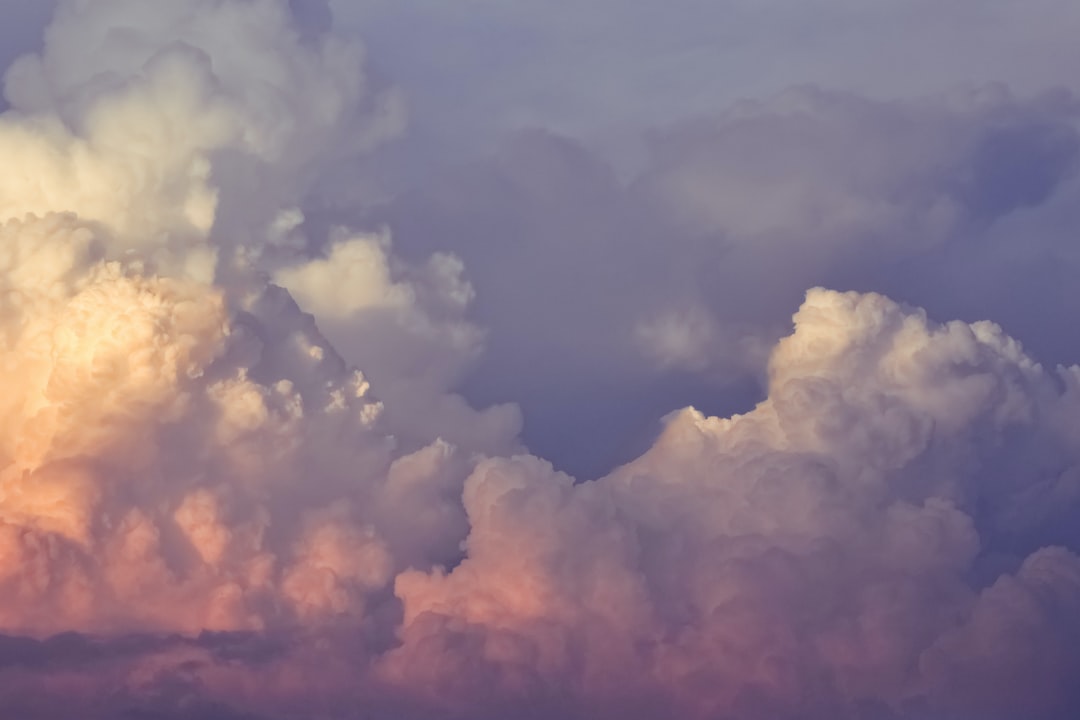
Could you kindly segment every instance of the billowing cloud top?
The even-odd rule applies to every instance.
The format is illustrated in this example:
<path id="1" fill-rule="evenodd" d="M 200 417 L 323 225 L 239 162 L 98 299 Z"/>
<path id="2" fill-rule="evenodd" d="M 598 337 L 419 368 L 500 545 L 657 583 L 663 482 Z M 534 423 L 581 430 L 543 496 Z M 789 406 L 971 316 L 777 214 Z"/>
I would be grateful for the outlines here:
<path id="1" fill-rule="evenodd" d="M 381 171 L 412 179 L 414 158 L 385 147 L 406 130 L 402 96 L 370 71 L 360 43 L 334 33 L 327 3 L 275 0 L 61 1 L 38 53 L 20 57 L 7 72 L 0 142 L 0 365 L 0 699 L 11 718 L 522 718 L 752 720 L 1070 719 L 1080 713 L 1080 532 L 1080 368 L 1057 356 L 1079 351 L 1047 317 L 1076 297 L 1045 265 L 1073 268 L 1075 254 L 1060 240 L 1075 214 L 1078 103 L 1067 89 L 1020 97 L 999 86 L 900 103 L 806 87 L 653 132 L 648 162 L 623 178 L 586 146 L 539 129 L 512 136 L 495 155 L 456 169 L 439 168 L 404 192 L 371 181 Z M 968 317 L 986 307 L 1011 309 L 1020 333 L 1062 364 L 1043 365 L 998 324 L 933 319 L 943 307 Z M 588 445 L 605 467 L 576 479 L 525 447 L 557 442 L 559 465 Z M 643 444 L 636 424 L 664 414 L 660 432 Z M 1026 306 L 1015 301 L 1037 278 L 1046 280 Z M 738 391 L 756 399 L 726 413 Z"/>

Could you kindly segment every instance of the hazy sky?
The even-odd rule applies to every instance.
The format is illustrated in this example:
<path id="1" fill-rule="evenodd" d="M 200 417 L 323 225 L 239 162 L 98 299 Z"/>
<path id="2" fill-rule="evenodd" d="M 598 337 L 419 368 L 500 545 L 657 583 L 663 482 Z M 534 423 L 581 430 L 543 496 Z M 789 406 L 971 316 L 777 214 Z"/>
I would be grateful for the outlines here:
<path id="1" fill-rule="evenodd" d="M 428 132 L 490 142 L 492 133 L 524 126 L 543 126 L 603 143 L 614 136 L 626 144 L 642 128 L 716 111 L 739 99 L 769 96 L 797 84 L 818 84 L 888 98 L 940 92 L 959 85 L 1006 82 L 1020 93 L 1073 82 L 1080 54 L 1074 39 L 1080 30 L 1080 8 L 1067 0 L 947 0 L 674 0 L 662 3 L 639 0 L 552 1 L 492 0 L 337 0 L 333 5 L 339 26 L 363 36 L 375 59 L 411 97 L 418 111 L 414 121 Z"/>
<path id="2" fill-rule="evenodd" d="M 0 130 L 0 708 L 17 720 L 311 720 L 1073 720 L 1080 715 L 1080 285 L 1080 45 L 1080 4 L 1058 0 L 580 0 L 160 0 L 0 0 L 0 56 L 5 72 Z"/>

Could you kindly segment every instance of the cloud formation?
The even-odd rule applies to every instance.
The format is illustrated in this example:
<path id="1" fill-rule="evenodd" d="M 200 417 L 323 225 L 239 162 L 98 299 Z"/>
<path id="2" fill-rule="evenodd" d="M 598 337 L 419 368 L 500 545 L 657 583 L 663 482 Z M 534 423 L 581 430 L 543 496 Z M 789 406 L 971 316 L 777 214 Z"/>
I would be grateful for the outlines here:
<path id="1" fill-rule="evenodd" d="M 394 361 L 449 347 L 466 360 L 482 337 L 460 317 L 472 294 L 454 257 L 440 254 L 416 272 L 392 273 L 386 243 L 357 239 L 341 244 L 379 276 L 356 275 L 349 263 L 337 264 L 339 287 L 361 287 L 362 295 L 320 302 L 304 281 L 327 265 L 299 254 L 296 205 L 313 183 L 312 169 L 362 153 L 399 127 L 392 93 L 372 94 L 362 72 L 361 49 L 331 36 L 298 33 L 288 6 L 278 2 L 177 4 L 161 14 L 135 2 L 63 3 L 47 33 L 45 53 L 20 59 L 5 76 L 11 110 L 0 118 L 0 140 L 11 169 L 2 176 L 3 360 L 9 388 L 3 401 L 3 631 L 42 637 L 56 633 L 181 632 L 261 630 L 364 614 L 368 598 L 386 590 L 398 570 L 454 561 L 465 522 L 454 492 L 476 442 L 491 452 L 513 441 L 518 416 L 511 407 L 478 414 L 447 393 L 441 365 L 397 369 Z M 335 333 L 341 320 L 361 322 L 380 376 L 428 382 L 425 394 L 387 419 L 365 376 L 347 364 L 285 290 L 266 281 L 271 273 L 290 284 Z M 400 511 L 417 523 L 401 534 L 391 518 Z M 439 438 L 439 423 L 448 428 L 454 446 Z"/>
<path id="2" fill-rule="evenodd" d="M 327 2 L 196 0 L 152 8 L 132 0 L 61 1 L 41 53 L 18 59 L 4 79 L 9 110 L 0 116 L 0 358 L 6 383 L 0 402 L 0 699 L 19 718 L 469 718 L 857 720 L 1063 720 L 1076 716 L 1080 595 L 1080 366 L 1040 362 L 1003 328 L 987 320 L 936 322 L 937 308 L 981 309 L 1009 278 L 1026 288 L 1033 258 L 1072 257 L 1054 231 L 1076 195 L 1077 101 L 1066 89 L 1020 97 L 1001 87 L 889 103 L 811 86 L 655 131 L 644 169 L 626 180 L 583 144 L 539 129 L 514 136 L 495 156 L 435 177 L 382 203 L 355 198 L 385 145 L 405 131 L 401 95 L 369 72 L 362 46 L 335 34 Z M 761 395 L 740 414 L 683 406 L 629 462 L 574 479 L 522 442 L 519 408 L 473 401 L 525 399 L 526 416 L 547 395 L 565 415 L 638 418 L 692 390 L 714 405 L 717 393 L 757 384 Z M 615 422 L 607 427 L 558 418 L 581 445 L 640 444 Z M 1079 348 L 1046 340 L 1055 331 L 1019 322 L 1037 346 L 1066 354 Z M 867 290 L 879 284 L 912 304 Z M 1039 236 L 1018 252 L 1020 233 Z"/>
<path id="3" fill-rule="evenodd" d="M 1076 461 L 1070 454 L 1077 368 L 1046 372 L 993 324 L 935 323 L 880 296 L 812 290 L 795 318 L 795 331 L 778 345 L 770 357 L 768 398 L 749 413 L 724 420 L 687 409 L 668 418 L 663 434 L 645 455 L 592 484 L 577 485 L 535 458 L 494 459 L 481 465 L 464 485 L 470 525 L 466 559 L 450 573 L 406 573 L 395 584 L 405 606 L 404 645 L 390 655 L 404 674 L 423 668 L 426 685 L 470 696 L 472 680 L 540 698 L 551 685 L 581 694 L 581 702 L 616 708 L 639 691 L 643 702 L 661 694 L 672 713 L 692 717 L 921 717 L 920 712 L 947 711 L 966 717 L 1056 716 L 1077 702 L 1071 676 L 1077 660 L 1067 648 L 1080 578 L 1080 559 L 1070 549 L 1018 542 L 1045 526 L 1050 496 L 1064 518 L 1077 510 L 1070 491 Z"/>
<path id="4" fill-rule="evenodd" d="M 919 99 L 884 102 L 808 86 L 659 130 L 651 135 L 651 157 L 639 174 L 623 180 L 594 151 L 573 140 L 537 130 L 516 135 L 491 157 L 436 176 L 369 215 L 392 226 L 400 251 L 420 255 L 450 247 L 462 258 L 477 294 L 473 316 L 489 331 L 488 348 L 465 388 L 476 400 L 518 400 L 526 412 L 525 439 L 566 468 L 590 477 L 634 456 L 625 439 L 645 429 L 628 425 L 627 418 L 651 419 L 686 404 L 706 402 L 708 411 L 727 413 L 748 408 L 771 346 L 786 330 L 787 319 L 807 287 L 822 285 L 886 291 L 941 315 L 980 319 L 990 307 L 1027 343 L 1054 362 L 1069 363 L 1080 351 L 1061 330 L 1069 321 L 1039 322 L 1049 312 L 1067 313 L 1073 299 L 1067 278 L 1048 277 L 1047 266 L 1073 266 L 1068 220 L 1059 217 L 1077 196 L 1076 99 L 1066 90 L 1019 98 L 1002 86 Z M 579 411 L 567 418 L 560 392 L 572 397 Z M 541 353 L 548 358 L 540 368 L 528 361 Z"/>

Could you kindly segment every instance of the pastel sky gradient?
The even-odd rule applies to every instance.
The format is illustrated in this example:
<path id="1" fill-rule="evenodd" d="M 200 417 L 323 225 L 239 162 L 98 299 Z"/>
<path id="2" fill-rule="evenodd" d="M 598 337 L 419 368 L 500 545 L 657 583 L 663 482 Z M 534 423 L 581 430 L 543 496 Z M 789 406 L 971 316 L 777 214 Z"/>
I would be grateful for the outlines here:
<path id="1" fill-rule="evenodd" d="M 668 720 L 1072 720 L 1080 715 L 1080 249 L 1080 5 L 1062 0 L 586 0 L 56 0 L 0 0 L 0 510 L 0 715 L 17 720 Z"/>

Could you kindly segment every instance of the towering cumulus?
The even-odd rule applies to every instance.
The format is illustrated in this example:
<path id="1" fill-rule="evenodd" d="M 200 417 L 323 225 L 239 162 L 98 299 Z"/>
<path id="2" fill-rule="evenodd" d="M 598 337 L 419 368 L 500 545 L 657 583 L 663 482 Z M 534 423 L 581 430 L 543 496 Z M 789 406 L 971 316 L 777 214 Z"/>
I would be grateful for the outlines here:
<path id="1" fill-rule="evenodd" d="M 883 296 L 810 289 L 790 332 L 769 354 L 766 397 L 748 413 L 724 419 L 685 409 L 667 417 L 658 440 L 643 456 L 594 481 L 576 482 L 521 447 L 516 406 L 474 409 L 453 391 L 486 337 L 467 315 L 474 293 L 462 261 L 448 253 L 406 261 L 393 253 L 392 228 L 338 228 L 318 235 L 300 210 L 322 184 L 404 130 L 403 103 L 394 91 L 368 78 L 362 48 L 329 32 L 322 4 L 274 0 L 64 0 L 47 32 L 42 53 L 18 59 L 5 76 L 9 111 L 0 117 L 0 684 L 5 718 L 475 719 L 916 720 L 951 718 L 1067 720 L 1080 714 L 1080 535 L 1080 368 L 1043 368 L 994 323 L 938 323 Z"/>
<path id="2" fill-rule="evenodd" d="M 444 391 L 457 366 L 475 352 L 483 336 L 462 317 L 472 293 L 452 255 L 412 267 L 391 258 L 388 235 L 342 231 L 327 239 L 329 260 L 307 259 L 298 204 L 330 164 L 351 161 L 401 129 L 402 111 L 393 91 L 369 88 L 359 47 L 331 36 L 310 37 L 295 28 L 289 6 L 278 2 L 188 2 L 151 5 L 135 0 L 62 3 L 39 56 L 22 57 L 7 73 L 6 94 L 13 109 L 0 118 L 0 149 L 8 169 L 0 178 L 2 359 L 6 381 L 0 412 L 2 426 L 3 630 L 13 634 L 262 631 L 344 618 L 364 619 L 369 600 L 385 596 L 397 571 L 455 561 L 466 523 L 457 498 L 470 451 L 512 448 L 518 415 L 511 406 L 478 414 Z M 284 289 L 265 280 L 276 276 L 343 336 L 350 322 L 371 332 L 346 348 L 358 359 L 378 359 L 378 373 L 386 384 L 427 383 L 408 408 L 386 413 L 363 375 L 340 356 Z"/>

